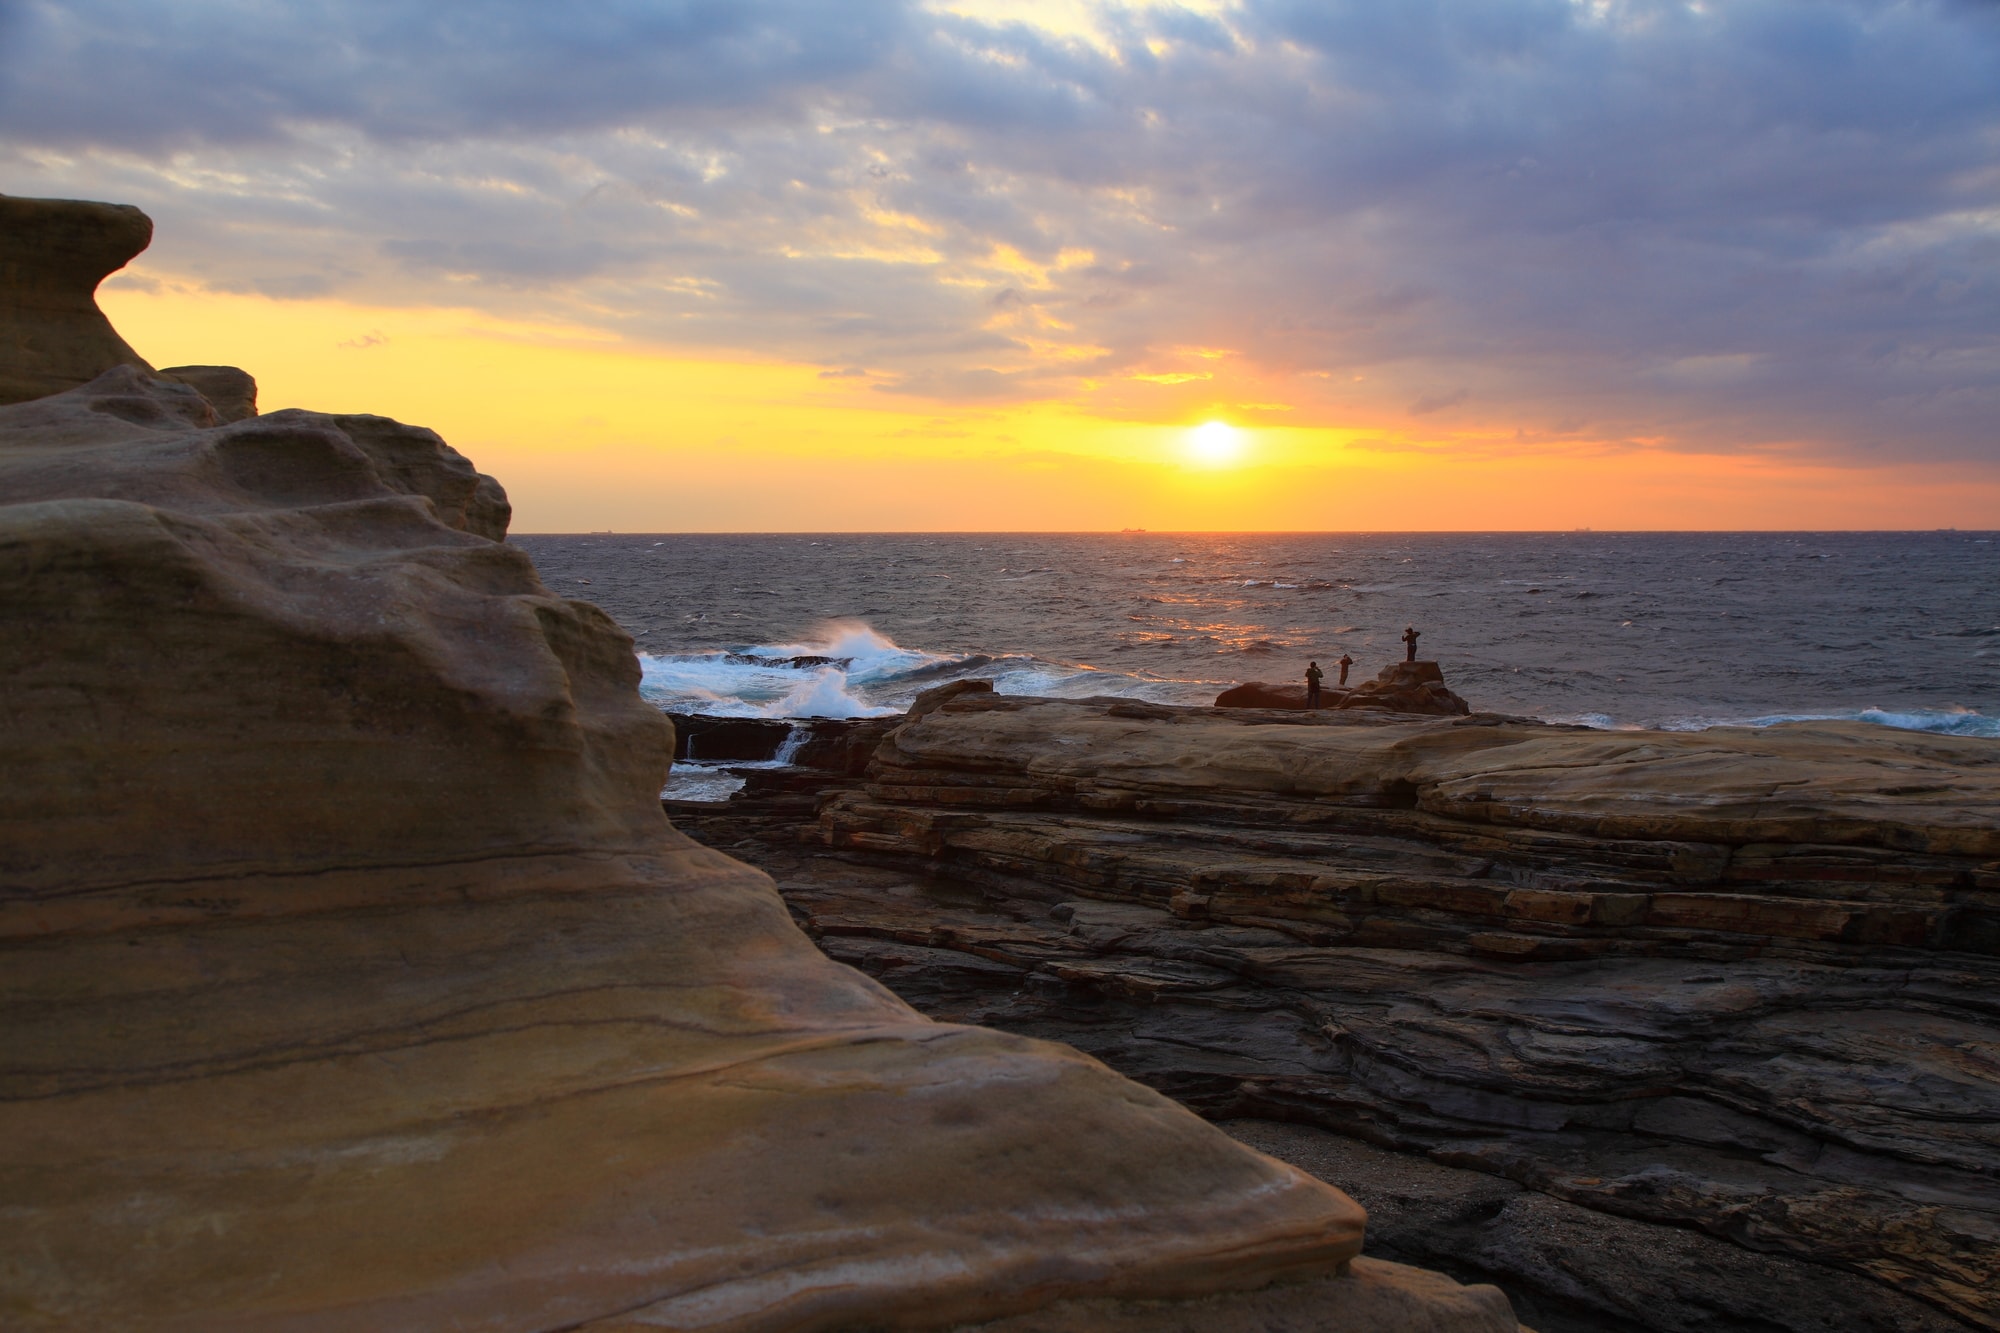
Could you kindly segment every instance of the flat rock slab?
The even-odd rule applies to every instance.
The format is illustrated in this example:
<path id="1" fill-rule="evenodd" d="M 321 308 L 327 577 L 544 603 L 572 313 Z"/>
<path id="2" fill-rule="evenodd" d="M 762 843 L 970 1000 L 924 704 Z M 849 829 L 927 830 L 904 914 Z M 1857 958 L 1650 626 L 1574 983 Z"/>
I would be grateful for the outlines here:
<path id="1" fill-rule="evenodd" d="M 1357 718 L 995 697 L 956 699 L 888 734 L 862 779 L 824 791 L 813 823 L 743 802 L 687 826 L 773 869 L 790 906 L 831 955 L 873 974 L 929 1014 L 1067 1041 L 1211 1116 L 1279 1116 L 1506 1181 L 1566 1210 L 1708 1238 L 1739 1257 L 1845 1274 L 1835 1285 L 1885 1328 L 1915 1299 L 1944 1320 L 2000 1328 L 2000 765 L 1995 743 L 1842 723 L 1684 733 L 1611 733 L 1500 718 Z M 1634 1270 L 1633 1288 L 1657 1293 L 1656 1311 L 1596 1312 L 1660 1328 L 1704 1327 L 1693 1288 Z M 1547 1295 L 1568 1283 L 1533 1246 L 1494 1247 L 1494 1270 Z M 1815 1329 L 1803 1299 L 1784 1317 L 1739 1302 L 1739 1317 Z M 1647 1246 L 1621 1241 L 1621 1263 L 1641 1263 Z"/>

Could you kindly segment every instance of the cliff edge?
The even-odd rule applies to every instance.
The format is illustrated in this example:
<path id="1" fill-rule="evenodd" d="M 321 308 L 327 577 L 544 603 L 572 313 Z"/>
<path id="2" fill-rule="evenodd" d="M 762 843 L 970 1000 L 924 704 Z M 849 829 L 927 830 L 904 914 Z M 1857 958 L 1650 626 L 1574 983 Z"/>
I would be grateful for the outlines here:
<path id="1" fill-rule="evenodd" d="M 116 364 L 149 370 L 147 363 L 119 336 L 94 301 L 97 284 L 145 249 L 152 236 L 152 221 L 136 207 L 87 201 L 34 199 L 0 195 L 0 405 L 22 402 L 80 386 Z"/>

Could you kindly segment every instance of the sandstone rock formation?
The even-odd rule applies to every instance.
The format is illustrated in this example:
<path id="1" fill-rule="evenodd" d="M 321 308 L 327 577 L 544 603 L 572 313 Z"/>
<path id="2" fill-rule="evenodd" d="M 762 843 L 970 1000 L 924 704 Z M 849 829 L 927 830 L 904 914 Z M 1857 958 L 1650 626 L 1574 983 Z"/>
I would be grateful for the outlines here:
<path id="1" fill-rule="evenodd" d="M 889 732 L 861 783 L 831 787 L 802 849 L 793 805 L 763 827 L 749 798 L 688 827 L 774 869 L 788 902 L 830 953 L 877 976 L 929 1014 L 1066 1040 L 1209 1114 L 1295 1120 L 1415 1156 L 1382 1198 L 1434 1200 L 1392 1236 L 1400 1256 L 1506 1282 L 1582 1328 L 2000 1329 L 2000 744 L 1835 722 L 1687 733 L 1616 733 L 1487 717 L 1415 719 L 1361 710 L 1305 715 L 974 696 Z"/>
<path id="2" fill-rule="evenodd" d="M 1447 688 L 1439 664 L 1431 661 L 1403 661 L 1384 667 L 1375 680 L 1363 683 L 1346 692 L 1335 706 L 1344 709 L 1380 709 L 1396 713 L 1446 716 L 1470 714 L 1468 703 Z"/>
<path id="3" fill-rule="evenodd" d="M 1362 1212 L 1336 1190 L 1240 1146 L 1172 1103 L 1062 1046 L 926 1020 L 873 981 L 826 960 L 791 923 L 768 878 L 671 830 L 656 799 L 674 743 L 670 724 L 640 700 L 631 641 L 597 608 L 553 596 L 504 536 L 505 495 L 431 433 L 374 417 L 285 411 L 224 424 L 196 390 L 121 365 L 71 391 L 0 409 L 0 1215 L 0 1308 L 10 1329 L 927 1329 L 1115 1301 L 1121 1328 L 1187 1327 L 1172 1298 L 1206 1297 L 1217 1328 L 1304 1327 L 1317 1311 L 1373 1311 L 1371 1327 L 1510 1330 L 1503 1299 L 1390 1267 L 1343 1268 L 1361 1246 Z"/>
<path id="4" fill-rule="evenodd" d="M 240 368 L 228 366 L 190 365 L 162 368 L 158 373 L 163 377 L 185 383 L 196 389 L 214 407 L 219 423 L 232 423 L 258 415 L 257 388 L 254 378 Z"/>
<path id="5" fill-rule="evenodd" d="M 93 300 L 97 285 L 145 248 L 152 235 L 152 222 L 136 207 L 82 201 L 34 199 L 0 195 L 0 406 L 76 388 L 116 365 L 149 368 L 115 331 Z"/>

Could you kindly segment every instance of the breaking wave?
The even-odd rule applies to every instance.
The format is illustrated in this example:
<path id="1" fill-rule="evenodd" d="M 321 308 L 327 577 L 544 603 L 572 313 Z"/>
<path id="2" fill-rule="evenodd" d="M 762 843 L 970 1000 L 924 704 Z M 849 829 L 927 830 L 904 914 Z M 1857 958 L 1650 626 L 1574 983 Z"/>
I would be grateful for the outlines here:
<path id="1" fill-rule="evenodd" d="M 1646 721 L 1625 721 L 1601 712 L 1552 716 L 1546 720 L 1608 730 L 1633 730 L 1700 731 L 1718 727 L 1762 728 L 1792 723 L 1835 721 L 1861 722 L 1895 729 L 1945 735 L 2000 739 L 2000 719 L 1968 709 L 1885 709 L 1873 707 L 1847 710 L 1784 712 L 1746 717 L 1695 716 Z"/>
<path id="2" fill-rule="evenodd" d="M 733 717 L 784 718 L 856 718 L 902 713 L 921 690 L 957 679 L 990 679 L 1001 693 L 1061 697 L 1118 696 L 1177 703 L 1208 703 L 1223 684 L 1098 669 L 1089 665 L 1052 661 L 1028 654 L 938 653 L 902 647 L 861 621 L 830 623 L 806 643 L 746 644 L 688 653 L 640 654 L 642 695 L 665 711 Z"/>
<path id="3" fill-rule="evenodd" d="M 988 679 L 1000 693 L 1056 697 L 1126 697 L 1163 703 L 1206 704 L 1235 681 L 1174 678 L 1050 660 L 1029 654 L 939 653 L 901 646 L 861 621 L 832 622 L 805 642 L 735 645 L 699 652 L 640 655 L 643 695 L 664 711 L 753 718 L 859 718 L 900 714 L 923 689 L 955 679 Z M 2000 738 L 2000 719 L 1969 709 L 1865 709 L 1780 712 L 1751 716 L 1680 716 L 1639 720 L 1598 713 L 1548 715 L 1548 720 L 1608 729 L 1702 730 L 1723 726 L 1767 727 L 1791 722 L 1856 721 L 1898 729 L 1967 737 Z M 1241 650 L 1256 657 L 1273 652 L 1277 645 L 1258 639 Z"/>

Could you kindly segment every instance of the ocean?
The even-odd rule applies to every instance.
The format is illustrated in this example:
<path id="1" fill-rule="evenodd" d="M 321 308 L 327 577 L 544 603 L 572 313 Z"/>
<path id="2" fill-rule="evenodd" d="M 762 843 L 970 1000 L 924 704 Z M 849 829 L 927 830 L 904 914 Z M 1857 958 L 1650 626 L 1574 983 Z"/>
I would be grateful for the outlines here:
<path id="1" fill-rule="evenodd" d="M 955 678 L 989 677 L 1002 693 L 1209 703 L 1220 690 L 1247 680 L 1299 681 L 1311 658 L 1328 667 L 1346 652 L 1357 683 L 1402 656 L 1405 626 L 1420 630 L 1420 657 L 1440 662 L 1449 685 L 1477 709 L 1604 727 L 1692 728 L 1838 717 L 1961 735 L 2000 737 L 2000 536 L 1988 532 L 1655 534 L 1582 532 L 1543 534 L 515 535 L 559 594 L 601 605 L 636 639 L 643 671 L 642 692 L 665 710 L 776 718 L 866 716 L 900 712 L 920 689 Z"/>

